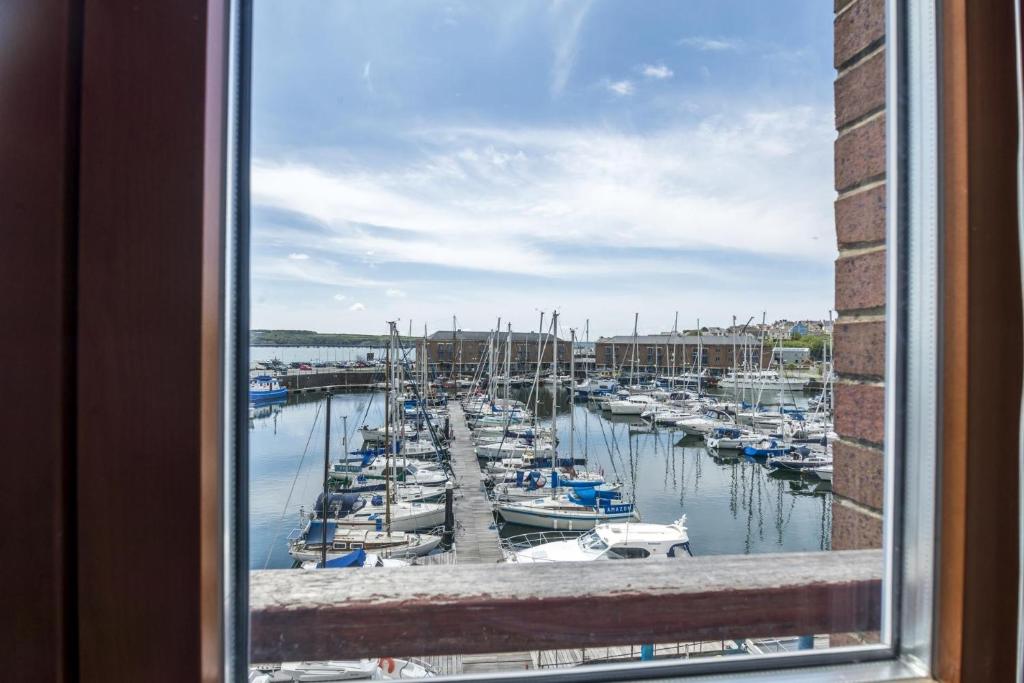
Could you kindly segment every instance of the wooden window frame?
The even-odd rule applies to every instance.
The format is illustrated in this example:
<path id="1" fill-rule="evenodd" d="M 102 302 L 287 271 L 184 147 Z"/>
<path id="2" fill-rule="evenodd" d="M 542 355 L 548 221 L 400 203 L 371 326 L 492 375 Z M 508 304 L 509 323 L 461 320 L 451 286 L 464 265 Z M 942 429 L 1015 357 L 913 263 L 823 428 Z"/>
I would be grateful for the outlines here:
<path id="1" fill-rule="evenodd" d="M 245 278 L 243 259 L 236 273 L 224 273 L 225 253 L 246 253 L 244 230 L 232 241 L 225 228 L 233 208 L 245 223 L 244 201 L 234 205 L 225 174 L 233 144 L 248 145 L 230 125 L 228 25 L 246 20 L 247 2 L 231 8 L 226 0 L 180 0 L 170 3 L 23 0 L 0 9 L 0 186 L 6 248 L 0 251 L 0 278 L 15 333 L 2 337 L 7 382 L 20 396 L 10 407 L 10 478 L 19 484 L 2 499 L 9 527 L 1 537 L 6 554 L 2 586 L 12 602 L 0 636 L 14 646 L 7 673 L 28 680 L 224 680 L 232 643 L 245 642 L 245 624 L 230 588 L 244 580 L 245 554 L 223 548 L 226 493 L 245 472 L 224 467 L 233 413 L 223 407 L 224 380 L 245 357 L 229 354 L 228 310 L 244 323 L 245 303 L 226 288 L 231 276 Z M 1017 465 L 1014 451 L 1020 383 L 1021 315 L 1019 283 L 1015 153 L 1017 133 L 1012 7 L 1005 3 L 948 0 L 940 3 L 942 202 L 941 418 L 943 431 L 937 544 L 938 594 L 931 673 L 941 680 L 1004 680 L 1014 675 L 1017 583 Z M 244 188 L 246 168 L 238 164 L 234 181 Z M 1004 334 L 970 334 L 990 327 Z"/>

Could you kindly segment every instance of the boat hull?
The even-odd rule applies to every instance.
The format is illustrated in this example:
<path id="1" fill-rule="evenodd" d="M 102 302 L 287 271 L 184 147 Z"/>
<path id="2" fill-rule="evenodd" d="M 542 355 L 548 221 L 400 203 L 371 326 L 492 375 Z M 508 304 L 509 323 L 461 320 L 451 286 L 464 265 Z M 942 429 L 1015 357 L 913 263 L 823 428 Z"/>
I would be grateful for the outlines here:
<path id="1" fill-rule="evenodd" d="M 496 507 L 499 514 L 506 522 L 517 525 L 556 530 L 583 531 L 592 529 L 598 524 L 614 522 L 627 522 L 639 520 L 639 515 L 634 508 L 631 512 L 619 514 L 606 514 L 593 512 L 555 513 L 529 510 L 518 506 L 506 506 L 500 505 Z"/>

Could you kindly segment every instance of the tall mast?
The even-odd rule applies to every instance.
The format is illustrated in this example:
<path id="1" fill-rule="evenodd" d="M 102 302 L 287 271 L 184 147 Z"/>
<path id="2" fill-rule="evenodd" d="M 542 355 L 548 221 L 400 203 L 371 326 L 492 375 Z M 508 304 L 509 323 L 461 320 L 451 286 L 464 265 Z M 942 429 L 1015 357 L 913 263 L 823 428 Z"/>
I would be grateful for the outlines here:
<path id="1" fill-rule="evenodd" d="M 702 332 L 699 317 L 697 323 L 698 348 L 697 367 L 697 390 L 698 398 L 701 394 L 702 386 Z"/>
<path id="2" fill-rule="evenodd" d="M 330 427 L 331 421 L 331 406 L 332 394 L 328 393 L 326 399 L 325 428 L 324 469 L 321 522 L 322 535 L 321 562 L 321 566 L 325 566 L 327 559 L 327 535 L 329 488 L 328 484 L 329 480 Z"/>
<path id="3" fill-rule="evenodd" d="M 385 438 L 385 524 L 386 530 L 390 535 L 391 529 L 390 500 L 391 488 L 390 484 L 391 476 L 391 455 L 394 450 L 391 437 L 390 420 L 391 384 L 392 380 L 391 371 L 391 346 L 393 339 L 394 322 L 389 322 L 389 342 L 385 352 L 385 430 L 384 434 Z"/>
<path id="4" fill-rule="evenodd" d="M 736 329 L 737 319 L 735 315 L 733 315 L 732 332 L 733 342 L 732 346 L 733 364 L 733 378 L 734 400 L 738 399 L 739 379 L 739 374 L 737 364 L 737 346 Z"/>
<path id="5" fill-rule="evenodd" d="M 458 385 L 457 382 L 456 359 L 457 335 L 457 323 L 456 316 L 453 315 L 452 320 L 452 347 L 451 370 L 451 374 L 450 381 L 453 387 L 453 394 L 457 392 Z"/>
<path id="6" fill-rule="evenodd" d="M 534 421 L 535 425 L 539 414 L 540 372 L 542 360 L 542 356 L 544 329 L 543 322 L 545 313 L 541 310 L 537 339 L 537 361 L 535 371 L 535 379 L 533 391 L 534 395 Z"/>
<path id="7" fill-rule="evenodd" d="M 575 377 L 575 329 L 571 329 L 570 376 L 570 455 L 571 465 L 575 466 L 574 447 L 575 441 L 574 426 L 575 404 L 575 390 L 576 386 Z"/>
<path id="8" fill-rule="evenodd" d="M 636 382 L 635 377 L 637 367 L 638 343 L 638 311 L 635 315 L 633 338 L 632 360 L 631 367 L 630 384 L 634 386 Z"/>
<path id="9" fill-rule="evenodd" d="M 505 373 L 505 389 L 506 409 L 508 409 L 510 397 L 511 385 L 511 356 L 512 338 L 511 323 L 507 323 L 508 331 L 506 346 Z"/>
<path id="10" fill-rule="evenodd" d="M 553 358 L 552 365 L 553 369 L 552 390 L 552 436 L 557 441 L 557 424 L 556 426 L 557 410 L 558 380 L 558 346 L 559 342 L 557 325 L 558 317 L 558 312 L 554 311 L 552 315 L 553 349 Z M 555 459 L 557 459 L 557 451 L 555 451 Z"/>

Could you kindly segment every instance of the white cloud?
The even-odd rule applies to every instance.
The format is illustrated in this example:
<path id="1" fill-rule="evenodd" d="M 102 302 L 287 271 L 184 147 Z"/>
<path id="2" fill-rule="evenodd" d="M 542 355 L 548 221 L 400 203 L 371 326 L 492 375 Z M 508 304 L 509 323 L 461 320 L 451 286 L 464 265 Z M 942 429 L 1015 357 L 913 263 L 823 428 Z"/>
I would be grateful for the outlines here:
<path id="1" fill-rule="evenodd" d="M 290 253 L 287 257 L 291 260 L 298 261 L 302 261 L 307 260 L 310 258 L 308 254 L 302 253 Z"/>
<path id="2" fill-rule="evenodd" d="M 366 61 L 363 66 L 361 78 L 370 94 L 374 94 L 374 86 L 371 74 L 371 61 Z"/>
<path id="3" fill-rule="evenodd" d="M 675 74 L 670 68 L 663 64 L 651 65 L 653 64 L 644 64 L 641 68 L 641 72 L 644 77 L 659 80 L 669 79 Z"/>
<path id="4" fill-rule="evenodd" d="M 550 80 L 550 91 L 553 96 L 558 96 L 564 91 L 575 63 L 576 58 L 578 37 L 585 18 L 590 8 L 591 0 L 571 2 L 555 2 L 551 4 L 551 19 L 555 27 L 554 52 Z"/>
<path id="5" fill-rule="evenodd" d="M 742 42 L 735 39 L 711 38 L 695 36 L 682 38 L 677 41 L 678 45 L 689 47 L 702 51 L 732 51 L 739 50 L 742 46 Z"/>
<path id="6" fill-rule="evenodd" d="M 831 111 L 807 107 L 726 113 L 640 135 L 608 128 L 435 128 L 405 132 L 418 153 L 381 167 L 358 159 L 328 169 L 305 164 L 255 161 L 252 173 L 253 200 L 257 204 L 305 214 L 327 228 L 327 235 L 277 228 L 264 236 L 316 254 L 316 260 L 300 265 L 280 260 L 254 261 L 254 276 L 298 279 L 341 287 L 371 287 L 335 262 L 362 261 L 370 251 L 376 263 L 409 263 L 558 278 L 615 273 L 630 265 L 644 271 L 730 272 L 730 262 L 710 262 L 696 254 L 689 262 L 673 250 L 738 250 L 825 263 L 834 257 L 835 245 L 828 228 L 832 223 Z M 624 265 L 615 250 L 623 246 L 656 247 L 659 252 Z M 402 285 L 374 283 L 379 291 Z"/>
<path id="7" fill-rule="evenodd" d="M 346 300 L 347 299 L 346 295 L 341 294 L 339 293 L 340 294 L 336 294 L 333 296 L 333 300 L 341 302 Z"/>
<path id="8" fill-rule="evenodd" d="M 364 311 L 366 308 L 364 304 L 358 302 L 353 304 L 349 307 L 349 311 L 357 312 L 360 311 Z"/>
<path id="9" fill-rule="evenodd" d="M 405 298 L 408 294 L 404 291 L 399 289 L 393 288 L 388 288 L 385 293 L 387 297 L 394 298 Z"/>
<path id="10" fill-rule="evenodd" d="M 635 89 L 633 83 L 628 80 L 622 80 L 620 81 L 610 82 L 606 83 L 606 88 L 611 92 L 619 96 L 625 96 L 632 95 Z"/>

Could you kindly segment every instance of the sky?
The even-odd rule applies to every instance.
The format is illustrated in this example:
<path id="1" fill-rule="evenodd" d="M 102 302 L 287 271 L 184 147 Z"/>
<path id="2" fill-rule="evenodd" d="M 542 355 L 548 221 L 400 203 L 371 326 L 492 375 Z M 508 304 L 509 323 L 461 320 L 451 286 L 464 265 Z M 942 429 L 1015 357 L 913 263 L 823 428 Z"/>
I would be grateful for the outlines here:
<path id="1" fill-rule="evenodd" d="M 490 330 L 499 316 L 519 332 L 537 328 L 539 312 L 560 311 L 560 329 L 589 327 L 590 336 L 631 333 L 636 312 L 641 334 L 669 330 L 678 311 L 680 329 L 759 318 L 824 319 L 833 303 L 833 226 L 832 5 L 816 0 L 753 2 L 749 0 L 573 1 L 255 0 L 252 118 L 252 328 L 384 333 L 387 320 L 398 320 L 401 331 L 449 329 L 454 314 L 461 329 Z"/>

